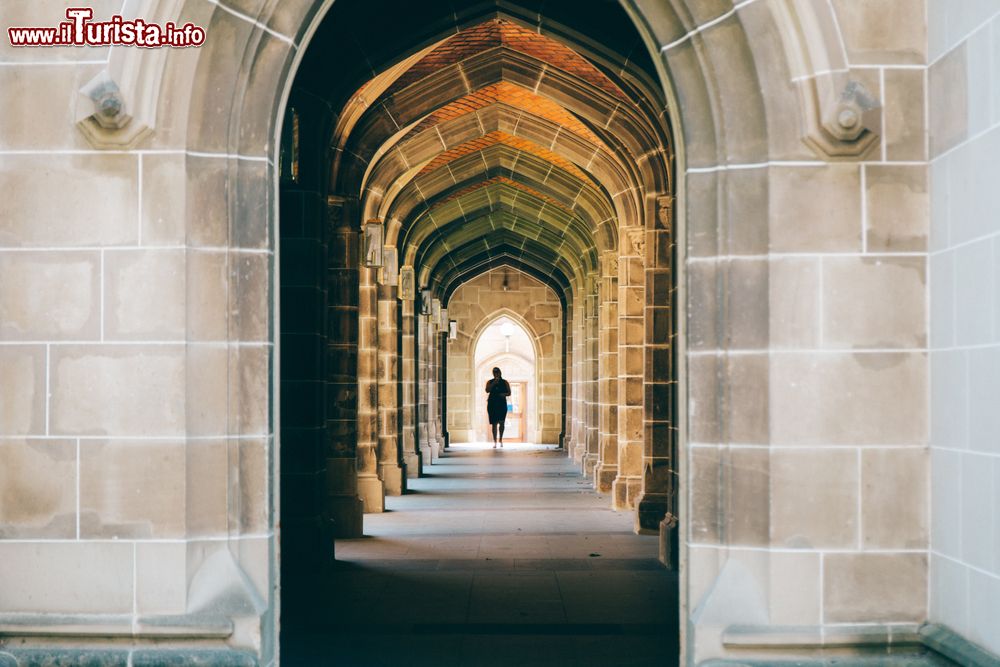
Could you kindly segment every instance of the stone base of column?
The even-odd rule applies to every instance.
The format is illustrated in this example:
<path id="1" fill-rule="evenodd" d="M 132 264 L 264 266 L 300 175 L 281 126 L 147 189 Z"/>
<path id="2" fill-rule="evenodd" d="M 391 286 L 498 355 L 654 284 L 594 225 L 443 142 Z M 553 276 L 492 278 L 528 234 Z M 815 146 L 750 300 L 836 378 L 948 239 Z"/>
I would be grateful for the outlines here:
<path id="1" fill-rule="evenodd" d="M 358 494 L 361 498 L 363 503 L 363 509 L 365 513 L 379 513 L 385 511 L 385 488 L 381 479 L 376 475 L 358 475 Z"/>
<path id="2" fill-rule="evenodd" d="M 356 470 L 356 458 L 352 457 L 326 459 L 326 515 L 334 522 L 329 528 L 336 538 L 351 538 L 363 536 L 363 504 L 358 495 L 358 476 Z"/>
<path id="3" fill-rule="evenodd" d="M 659 524 L 659 559 L 668 569 L 676 571 L 679 566 L 679 521 L 672 515 L 668 514 Z"/>
<path id="4" fill-rule="evenodd" d="M 436 458 L 434 448 L 432 444 L 428 444 L 420 446 L 420 454 L 423 465 L 433 465 Z"/>
<path id="5" fill-rule="evenodd" d="M 620 477 L 614 481 L 611 489 L 613 502 L 613 508 L 616 510 L 629 510 L 634 509 L 642 491 L 642 477 L 633 478 Z"/>
<path id="6" fill-rule="evenodd" d="M 422 462 L 420 454 L 415 452 L 410 453 L 404 453 L 403 457 L 405 474 L 407 478 L 412 479 L 418 478 L 421 474 Z"/>
<path id="7" fill-rule="evenodd" d="M 593 481 L 595 488 L 602 493 L 607 493 L 612 491 L 612 487 L 618 475 L 618 469 L 616 465 L 602 464 L 597 465 L 593 472 Z"/>
<path id="8" fill-rule="evenodd" d="M 659 534 L 661 523 L 668 515 L 668 511 L 671 506 L 669 495 L 660 493 L 645 493 L 639 500 L 635 520 L 635 531 L 639 534 Z"/>
<path id="9" fill-rule="evenodd" d="M 385 495 L 398 496 L 403 494 L 406 489 L 406 475 L 403 466 L 393 463 L 383 463 L 379 465 L 379 477 L 383 481 Z"/>
<path id="10" fill-rule="evenodd" d="M 588 453 L 583 458 L 581 467 L 582 473 L 585 477 L 593 478 L 595 469 L 598 464 L 598 459 L 597 455 Z"/>
<path id="11" fill-rule="evenodd" d="M 334 538 L 355 538 L 363 536 L 363 504 L 361 499 L 356 496 L 328 496 L 327 501 L 327 510 L 328 518 L 333 521 L 329 528 Z"/>

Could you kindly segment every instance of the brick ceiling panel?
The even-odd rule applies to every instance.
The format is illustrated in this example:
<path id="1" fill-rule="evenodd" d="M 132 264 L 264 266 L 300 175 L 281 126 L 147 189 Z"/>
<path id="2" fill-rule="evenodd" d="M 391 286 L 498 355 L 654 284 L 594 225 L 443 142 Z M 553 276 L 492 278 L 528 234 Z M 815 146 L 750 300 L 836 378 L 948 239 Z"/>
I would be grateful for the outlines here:
<path id="1" fill-rule="evenodd" d="M 586 59 L 564 44 L 505 19 L 494 19 L 459 32 L 442 43 L 400 76 L 389 90 L 389 94 L 402 89 L 445 67 L 455 64 L 484 50 L 503 46 L 530 56 L 577 77 L 615 97 L 624 97 L 623 91 Z"/>

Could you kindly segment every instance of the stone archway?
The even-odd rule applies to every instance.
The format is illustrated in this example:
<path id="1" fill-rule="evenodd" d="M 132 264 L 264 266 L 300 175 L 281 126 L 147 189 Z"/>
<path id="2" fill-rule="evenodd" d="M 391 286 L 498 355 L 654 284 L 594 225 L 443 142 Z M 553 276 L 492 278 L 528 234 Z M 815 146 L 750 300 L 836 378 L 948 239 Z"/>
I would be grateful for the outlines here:
<path id="1" fill-rule="evenodd" d="M 662 526 L 684 565 L 685 640 L 692 661 L 723 655 L 767 638 L 723 635 L 729 625 L 748 619 L 762 629 L 792 620 L 816 630 L 832 623 L 886 621 L 882 608 L 851 608 L 825 595 L 832 572 L 863 579 L 877 573 L 887 554 L 905 559 L 916 581 L 925 575 L 926 561 L 901 549 L 865 554 L 847 530 L 809 527 L 820 511 L 798 503 L 782 471 L 803 469 L 836 500 L 859 500 L 861 480 L 848 475 L 861 447 L 921 440 L 908 397 L 883 398 L 893 385 L 925 386 L 927 368 L 918 349 L 903 346 L 881 351 L 863 329 L 816 330 L 809 306 L 792 298 L 803 276 L 846 276 L 869 261 L 858 224 L 865 154 L 880 137 L 865 86 L 848 85 L 867 76 L 851 69 L 831 5 L 745 1 L 736 7 L 682 0 L 659 3 L 630 0 L 624 3 L 657 63 L 675 130 L 678 153 L 676 200 L 661 202 L 663 214 L 644 222 L 645 239 L 632 249 L 655 256 L 678 252 L 677 275 L 653 274 L 642 308 L 652 324 L 641 335 L 644 398 L 650 403 L 641 424 L 650 445 L 632 465 L 652 496 L 682 523 Z M 274 489 L 280 419 L 274 388 L 279 358 L 275 327 L 276 139 L 291 77 L 307 42 L 332 2 L 205 3 L 193 2 L 144 4 L 147 15 L 191 20 L 207 27 L 206 47 L 173 54 L 116 51 L 108 65 L 137 123 L 152 131 L 151 138 L 90 127 L 95 141 L 136 156 L 143 190 L 166 211 L 151 228 L 176 254 L 185 290 L 170 297 L 183 318 L 181 342 L 153 356 L 170 380 L 165 421 L 152 436 L 184 439 L 186 498 L 212 497 L 227 509 L 207 522 L 193 501 L 173 549 L 138 548 L 94 569 L 131 562 L 136 573 L 154 566 L 186 593 L 185 599 L 157 599 L 149 614 L 187 618 L 192 636 L 217 637 L 230 622 L 230 645 L 252 649 L 269 662 L 276 642 L 278 504 Z M 84 389 L 69 371 L 78 352 L 57 350 L 54 365 L 64 371 L 53 387 L 56 433 L 132 435 L 132 426 L 117 413 L 74 414 Z M 127 350 L 89 352 L 114 386 L 139 387 L 152 350 L 136 345 Z M 201 439 L 212 439 L 238 463 L 210 468 L 202 463 Z M 133 607 L 124 636 L 156 635 Z M 661 388 L 677 381 L 681 413 L 671 416 Z M 818 404 L 846 384 L 866 388 L 825 408 Z M 115 402 L 120 390 L 89 386 L 89 395 Z M 779 569 L 799 573 L 794 586 L 771 575 Z M 93 172 L 124 179 L 110 163 L 96 165 Z M 676 284 L 677 304 L 688 311 L 662 310 Z M 818 201 L 824 212 L 816 224 L 802 231 Z M 817 471 L 842 470 L 845 487 Z M 896 279 L 872 268 L 890 293 Z M 789 378 L 808 378 L 794 393 L 786 388 Z M 675 374 L 664 377 L 649 370 L 673 364 Z M 42 242 L 26 228 L 18 231 L 32 246 Z M 922 614 L 907 607 L 898 615 L 908 621 Z M 204 622 L 207 611 L 224 620 L 220 626 Z M 669 229 L 684 247 L 669 248 Z M 101 613 L 81 603 L 81 615 Z M 677 341 L 665 338 L 676 321 Z"/>

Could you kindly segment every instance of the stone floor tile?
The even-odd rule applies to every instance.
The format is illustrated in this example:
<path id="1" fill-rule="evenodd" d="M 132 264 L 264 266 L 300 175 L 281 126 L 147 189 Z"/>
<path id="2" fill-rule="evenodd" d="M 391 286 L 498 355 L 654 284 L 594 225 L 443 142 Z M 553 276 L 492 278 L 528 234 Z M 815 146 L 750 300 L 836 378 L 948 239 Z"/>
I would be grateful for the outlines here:
<path id="1" fill-rule="evenodd" d="M 337 541 L 337 567 L 317 597 L 319 606 L 292 623 L 295 610 L 283 610 L 282 664 L 348 667 L 450 667 L 668 666 L 677 645 L 677 577 L 657 562 L 657 537 L 634 535 L 632 514 L 611 511 L 609 497 L 593 492 L 571 461 L 556 451 L 524 447 L 497 454 L 458 445 L 431 466 L 429 476 L 407 481 L 414 492 L 386 499 L 389 513 L 365 515 L 365 538 Z"/>

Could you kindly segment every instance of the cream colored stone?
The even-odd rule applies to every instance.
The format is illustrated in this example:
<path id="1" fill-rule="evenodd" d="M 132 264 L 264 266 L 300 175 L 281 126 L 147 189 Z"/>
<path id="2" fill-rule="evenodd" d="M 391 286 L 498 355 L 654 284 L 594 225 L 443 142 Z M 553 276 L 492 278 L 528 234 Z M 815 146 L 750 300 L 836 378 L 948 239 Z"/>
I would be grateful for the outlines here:
<path id="1" fill-rule="evenodd" d="M 720 380 L 718 372 L 720 362 L 717 356 L 693 356 L 688 359 L 688 375 L 689 381 L 687 406 L 691 441 L 697 443 L 717 443 L 720 438 L 719 386 Z"/>
<path id="2" fill-rule="evenodd" d="M 884 103 L 886 156 L 888 160 L 926 160 L 926 149 L 925 138 L 926 124 L 924 98 L 925 92 L 923 71 L 907 69 L 887 69 L 884 74 L 885 80 Z"/>
<path id="3" fill-rule="evenodd" d="M 269 283 L 271 258 L 267 255 L 256 253 L 241 253 L 231 257 L 231 292 L 234 296 L 235 309 L 230 315 L 230 321 L 234 328 L 229 332 L 242 341 L 268 342 L 270 333 L 269 329 L 270 307 L 271 299 Z M 373 331 L 377 326 L 377 321 L 373 317 L 370 324 Z M 368 342 L 362 334 L 362 343 Z M 373 343 L 372 348 L 378 347 Z"/>
<path id="4" fill-rule="evenodd" d="M 270 371 L 270 349 L 262 346 L 235 346 L 230 349 L 230 398 L 229 407 L 231 432 L 236 432 L 247 436 L 267 434 L 270 429 L 270 403 L 268 378 Z"/>
<path id="5" fill-rule="evenodd" d="M 723 520 L 726 528 L 724 540 L 731 546 L 763 546 L 769 544 L 769 534 L 770 452 L 762 448 L 732 447 L 722 453 L 723 468 L 720 479 L 724 508 Z"/>
<path id="6" fill-rule="evenodd" d="M 239 490 L 239 520 L 241 529 L 244 533 L 257 534 L 266 532 L 270 526 L 270 507 L 268 502 L 270 489 L 268 450 L 268 440 L 243 439 L 230 443 L 230 452 L 235 448 L 238 452 Z"/>
<path id="7" fill-rule="evenodd" d="M 861 250 L 861 211 L 859 166 L 838 164 L 819 167 L 770 167 L 770 242 L 772 252 L 848 252 Z"/>
<path id="8" fill-rule="evenodd" d="M 201 442 L 193 442 L 185 449 L 186 471 L 184 486 L 186 490 L 186 518 L 187 536 L 193 537 L 226 535 L 230 519 L 229 496 L 230 488 L 236 480 L 230 480 L 237 475 L 236 462 L 230 462 L 228 441 L 223 440 L 209 440 Z"/>
<path id="9" fill-rule="evenodd" d="M 868 0 L 861 2 L 854 0 L 832 0 L 847 52 L 848 59 L 851 64 L 923 64 L 926 60 L 927 33 L 923 6 L 911 0 Z"/>
<path id="10" fill-rule="evenodd" d="M 821 449 L 817 450 L 779 449 L 771 453 L 770 495 L 771 539 L 774 545 L 789 548 L 855 548 L 857 544 L 857 499 L 859 492 L 858 467 L 858 454 L 856 450 Z"/>
<path id="11" fill-rule="evenodd" d="M 51 538 L 72 539 L 76 537 L 76 444 L 70 440 L 0 439 L 0 538 Z"/>
<path id="12" fill-rule="evenodd" d="M 739 354 L 726 357 L 725 366 L 727 375 L 723 381 L 726 393 L 722 399 L 724 403 L 723 422 L 720 426 L 723 435 L 729 442 L 742 443 L 768 443 L 769 420 L 768 422 L 769 399 L 766 390 L 768 383 L 768 366 L 769 360 L 767 354 Z"/>
<path id="13" fill-rule="evenodd" d="M 141 615 L 178 615 L 186 612 L 187 590 L 187 549 L 185 544 L 180 542 L 172 543 L 141 542 L 136 545 L 136 611 Z"/>
<path id="14" fill-rule="evenodd" d="M 716 544 L 720 537 L 720 523 L 722 516 L 720 509 L 720 450 L 715 447 L 696 447 L 689 449 L 689 460 L 691 501 L 690 505 L 691 517 L 689 525 L 690 540 L 697 544 Z"/>
<path id="15" fill-rule="evenodd" d="M 185 162 L 187 184 L 184 196 L 184 220 L 188 228 L 180 228 L 185 234 L 186 241 L 191 245 L 215 247 L 228 244 L 230 237 L 230 189 L 234 162 L 226 159 L 192 156 L 188 156 Z M 169 184 L 172 180 L 167 181 L 168 173 L 161 177 Z"/>
<path id="16" fill-rule="evenodd" d="M 228 433 L 228 412 L 230 395 L 230 351 L 225 347 L 213 345 L 189 345 L 186 349 L 186 357 L 187 371 L 186 376 L 187 394 L 185 399 L 186 413 L 186 433 L 193 436 L 219 436 Z"/>
<path id="17" fill-rule="evenodd" d="M 862 543 L 866 549 L 922 549 L 928 547 L 928 450 L 921 448 L 902 448 L 898 449 L 867 449 L 862 451 Z"/>
<path id="18" fill-rule="evenodd" d="M 860 347 L 881 349 L 890 348 L 923 347 L 927 342 L 926 319 L 926 283 L 925 260 L 918 257 L 884 258 L 827 258 L 823 260 L 823 342 L 827 347 L 842 348 Z"/>
<path id="19" fill-rule="evenodd" d="M 888 353 L 771 354 L 770 410 L 771 439 L 774 444 L 921 444 L 927 441 L 927 379 L 926 354 L 901 352 Z"/>
<path id="20" fill-rule="evenodd" d="M 100 286 L 101 274 L 99 253 L 94 252 L 32 252 L 0 253 L 0 340 L 78 340 L 97 339 L 100 334 L 100 311 L 101 307 Z"/>
<path id="21" fill-rule="evenodd" d="M 182 346 L 73 346 L 54 347 L 51 353 L 52 376 L 51 381 L 51 429 L 54 433 L 100 435 L 175 435 L 183 432 L 185 424 L 184 417 L 185 376 L 184 353 Z"/>
<path id="22" fill-rule="evenodd" d="M 715 91 L 710 92 L 705 82 L 701 57 L 692 40 L 685 40 L 663 53 L 667 68 L 671 74 L 678 95 L 679 115 L 685 121 L 680 125 L 683 133 L 688 167 L 698 167 L 715 166 L 720 162 L 719 158 L 715 123 L 718 115 L 714 107 L 713 95 Z M 661 8 L 657 13 L 669 11 Z"/>
<path id="23" fill-rule="evenodd" d="M 964 43 L 930 66 L 928 73 L 928 89 L 930 157 L 934 158 L 966 138 L 968 131 L 968 93 L 966 48 Z"/>
<path id="24" fill-rule="evenodd" d="M 867 248 L 869 252 L 879 252 L 922 251 L 926 249 L 929 230 L 929 199 L 927 169 L 923 166 L 890 166 L 873 165 L 866 167 L 867 227 Z"/>
<path id="25" fill-rule="evenodd" d="M 185 338 L 185 301 L 186 283 L 185 252 L 175 250 L 122 250 L 106 253 L 105 261 L 106 286 L 105 291 L 105 336 L 111 340 L 176 340 Z"/>
<path id="26" fill-rule="evenodd" d="M 76 92 L 101 70 L 101 64 L 77 65 L 76 67 L 36 65 L 22 67 L 8 66 L 0 67 L 0 118 L 4 118 L 4 128 L 0 136 L 0 150 L 15 150 L 92 149 L 84 135 L 76 129 L 72 106 Z M 5 26 L 19 25 L 9 22 L 9 9 L 31 6 L 36 3 L 16 2 L 5 5 Z M 4 51 L 10 47 L 6 32 L 0 42 L 0 62 L 4 57 Z M 49 58 L 64 53 L 68 49 L 46 49 Z M 17 49 L 14 53 L 19 55 L 28 54 L 38 49 Z M 59 103 L 35 103 L 39 99 L 52 100 L 54 95 Z"/>
<path id="27" fill-rule="evenodd" d="M 185 497 L 185 446 L 183 442 L 118 440 L 102 441 L 85 440 L 80 445 L 80 529 L 82 538 L 175 538 L 185 536 Z"/>
<path id="28" fill-rule="evenodd" d="M 798 553 L 774 552 L 769 555 L 770 576 L 769 581 L 769 621 L 774 625 L 802 626 L 819 625 L 821 621 L 821 598 L 820 553 Z"/>
<path id="29" fill-rule="evenodd" d="M 0 542 L 0 560 L 5 564 L 0 570 L 0 588 L 4 593 L 0 598 L 0 613 L 59 613 L 124 614 L 131 613 L 133 602 L 133 579 L 131 575 L 133 564 L 133 545 L 126 543 L 102 542 L 44 542 L 24 543 Z"/>
<path id="30" fill-rule="evenodd" d="M 825 555 L 823 572 L 824 620 L 829 623 L 897 622 L 922 622 L 926 619 L 928 566 L 926 554 L 917 553 L 836 553 Z"/>
<path id="31" fill-rule="evenodd" d="M 768 328 L 770 345 L 779 348 L 814 348 L 818 346 L 820 330 L 820 278 L 819 261 L 814 259 L 775 258 L 768 263 L 768 288 L 769 292 L 768 311 L 769 321 Z"/>
<path id="32" fill-rule="evenodd" d="M 188 340 L 216 341 L 228 339 L 229 258 L 227 252 L 196 250 L 187 253 L 186 262 L 187 275 L 186 286 L 186 335 Z"/>
<path id="33" fill-rule="evenodd" d="M 186 226 L 187 196 L 186 188 L 187 180 L 186 166 L 188 158 L 180 154 L 162 154 L 150 153 L 142 156 L 142 191 L 141 230 L 143 243 L 147 245 L 183 245 L 187 240 Z M 215 159 L 215 163 L 225 161 Z"/>
<path id="34" fill-rule="evenodd" d="M 0 246 L 60 246 L 135 244 L 138 237 L 137 208 L 137 157 L 133 155 L 111 154 L 62 155 L 58 160 L 39 155 L 5 155 L 0 162 L 0 190 L 6 194 L 0 201 Z"/>
<path id="35" fill-rule="evenodd" d="M 46 433 L 46 347 L 34 346 L 0 346 L 0 430 L 1 435 L 37 435 Z"/>
<path id="36" fill-rule="evenodd" d="M 720 124 L 725 143 L 721 147 L 724 161 L 738 164 L 757 163 L 767 159 L 767 128 L 765 118 L 765 110 L 747 34 L 737 16 L 730 16 L 707 27 L 699 33 L 702 49 L 711 53 L 711 75 L 715 87 L 713 92 L 718 98 L 719 111 L 713 115 L 713 120 Z M 683 109 L 680 115 L 687 121 L 690 115 Z M 739 113 L 729 113 L 729 109 L 739 109 Z"/>

